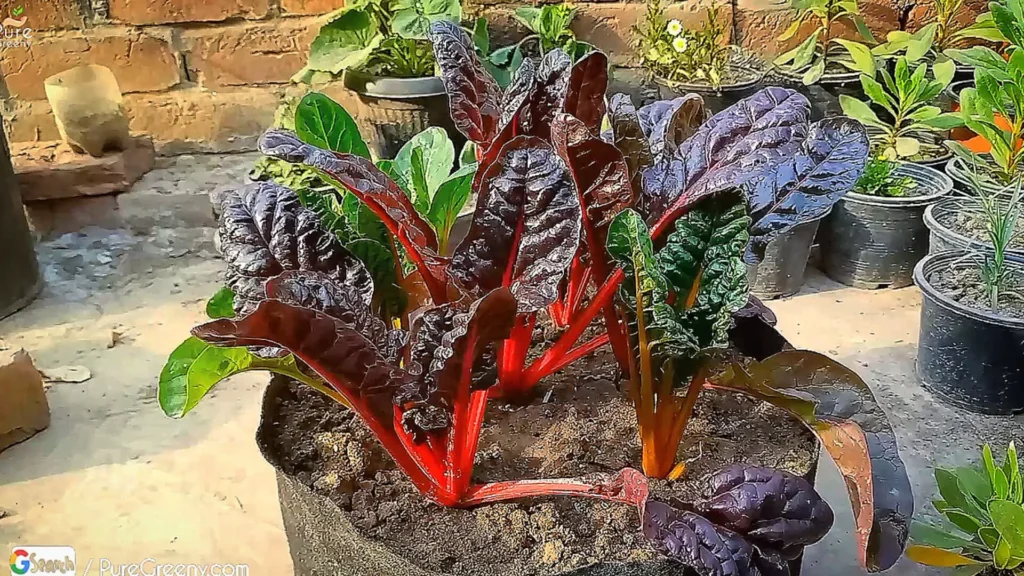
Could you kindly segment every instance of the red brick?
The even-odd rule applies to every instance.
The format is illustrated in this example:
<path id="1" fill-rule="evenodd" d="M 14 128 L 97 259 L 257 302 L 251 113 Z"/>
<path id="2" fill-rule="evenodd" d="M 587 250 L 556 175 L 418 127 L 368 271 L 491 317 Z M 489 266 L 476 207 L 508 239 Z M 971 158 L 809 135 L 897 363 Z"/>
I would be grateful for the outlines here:
<path id="1" fill-rule="evenodd" d="M 26 18 L 25 27 L 37 30 L 80 28 L 84 24 L 79 0 L 34 0 L 30 2 L 23 0 L 0 0 L 0 18 L 13 17 L 12 10 L 19 6 L 23 6 L 24 12 L 20 15 Z"/>
<path id="2" fill-rule="evenodd" d="M 220 152 L 253 150 L 260 134 L 273 123 L 274 114 L 284 92 L 280 89 L 266 88 L 247 88 L 234 91 L 213 92 L 197 88 L 154 94 L 133 94 L 125 96 L 125 105 L 133 133 L 150 135 L 156 145 L 158 154 L 164 155 L 197 152 Z"/>
<path id="3" fill-rule="evenodd" d="M 329 13 L 345 6 L 345 0 L 281 0 L 280 6 L 283 13 L 288 14 L 316 15 Z"/>
<path id="4" fill-rule="evenodd" d="M 272 83 L 287 83 L 294 74 L 306 64 L 309 46 L 319 29 L 321 21 L 315 17 L 274 21 L 265 23 L 245 23 L 222 27 L 196 29 L 184 32 L 183 39 L 186 46 L 186 61 L 190 71 L 197 75 L 202 86 L 212 88 Z"/>
<path id="5" fill-rule="evenodd" d="M 77 32 L 36 40 L 27 48 L 7 48 L 0 55 L 0 65 L 10 94 L 19 99 L 36 100 L 45 99 L 44 80 L 49 76 L 83 64 L 96 64 L 106 66 L 112 70 L 123 93 L 163 90 L 178 83 L 180 79 L 179 65 L 170 45 L 163 39 L 119 29 L 105 29 L 98 33 L 85 34 Z"/>
<path id="6" fill-rule="evenodd" d="M 140 177 L 154 167 L 154 150 L 152 142 L 145 138 L 134 138 L 126 150 L 118 152 L 109 152 L 98 158 L 83 154 L 74 153 L 66 144 L 58 141 L 39 143 L 16 143 L 11 145 L 12 162 L 22 198 L 24 202 L 110 194 L 127 191 Z"/>
<path id="7" fill-rule="evenodd" d="M 159 24 L 164 23 L 221 21 L 231 18 L 240 17 L 248 19 L 261 19 L 268 14 L 268 0 L 109 0 L 109 18 L 132 24 Z"/>
<path id="8" fill-rule="evenodd" d="M 47 427 L 50 422 L 50 412 L 44 389 L 43 377 L 34 366 L 31 357 L 23 350 L 0 352 L 0 396 L 4 397 L 4 402 L 0 403 L 0 451 L 29 438 Z"/>

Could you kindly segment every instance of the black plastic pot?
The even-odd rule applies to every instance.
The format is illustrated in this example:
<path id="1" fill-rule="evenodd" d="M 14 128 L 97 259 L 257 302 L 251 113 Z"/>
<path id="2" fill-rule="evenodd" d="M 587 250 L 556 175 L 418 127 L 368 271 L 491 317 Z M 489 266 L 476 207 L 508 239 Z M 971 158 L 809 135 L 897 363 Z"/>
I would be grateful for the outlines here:
<path id="1" fill-rule="evenodd" d="M 356 115 L 363 135 L 369 135 L 369 146 L 379 158 L 393 158 L 402 146 L 418 133 L 431 126 L 443 127 L 455 144 L 455 149 L 460 150 L 466 138 L 455 128 L 450 115 L 448 99 L 441 80 L 437 77 L 413 78 L 391 78 L 374 76 L 348 69 L 343 76 L 343 85 L 358 96 L 360 112 Z"/>
<path id="2" fill-rule="evenodd" d="M 886 287 L 899 288 L 912 285 L 914 267 L 929 251 L 929 234 L 923 220 L 924 211 L 930 205 L 952 191 L 952 179 L 935 169 L 914 164 L 900 164 L 894 173 L 899 177 L 913 177 L 921 195 L 891 198 L 849 193 L 837 203 L 825 222 L 820 237 L 823 268 L 827 275 L 838 282 L 859 288 L 872 289 Z"/>
<path id="3" fill-rule="evenodd" d="M 805 85 L 802 81 L 803 74 L 797 74 L 776 70 L 775 73 L 781 78 L 784 85 L 802 92 L 809 99 L 811 106 L 811 120 L 815 121 L 827 117 L 844 115 L 838 99 L 840 95 L 848 95 L 857 99 L 863 99 L 863 91 L 858 72 L 825 73 L 814 85 Z"/>
<path id="4" fill-rule="evenodd" d="M 773 299 L 791 295 L 799 291 L 803 284 L 805 270 L 812 245 L 821 219 L 817 219 L 797 226 L 769 243 L 762 261 L 758 264 L 748 265 L 748 281 L 751 293 L 762 299 Z"/>
<path id="5" fill-rule="evenodd" d="M 947 216 L 961 212 L 970 208 L 969 204 L 976 202 L 972 198 L 956 197 L 951 197 L 939 201 L 926 208 L 923 220 L 929 231 L 929 255 L 950 250 L 977 250 L 990 251 L 994 249 L 990 243 L 972 239 L 944 224 L 943 221 L 947 221 Z M 1024 250 L 1011 250 L 1010 252 L 1024 259 Z"/>
<path id="6" fill-rule="evenodd" d="M 0 194 L 0 265 L 0 275 L 3 279 L 0 283 L 0 319 L 16 312 L 32 301 L 38 294 L 43 285 L 34 251 L 34 241 L 27 222 L 11 161 L 11 157 L 5 134 L 0 129 Z"/>
<path id="7" fill-rule="evenodd" d="M 729 65 L 730 67 L 752 77 L 747 81 L 724 85 L 717 89 L 705 84 L 669 83 L 659 79 L 655 80 L 658 86 L 660 99 L 666 100 L 691 93 L 697 93 L 703 98 L 706 111 L 709 115 L 713 115 L 754 94 L 760 87 L 763 74 L 751 67 L 736 65 Z"/>
<path id="8" fill-rule="evenodd" d="M 927 280 L 933 272 L 964 258 L 966 253 L 962 251 L 948 251 L 928 256 L 919 263 L 914 272 L 914 281 L 922 290 L 921 324 L 917 357 L 917 373 L 924 386 L 946 402 L 973 412 L 1006 415 L 1024 411 L 1024 321 L 966 307 L 938 291 Z M 1024 274 L 1024 260 L 1018 266 Z"/>
<path id="9" fill-rule="evenodd" d="M 281 399 L 291 394 L 290 387 L 300 385 L 291 383 L 285 376 L 273 375 L 263 398 L 261 420 L 256 436 L 256 441 L 263 456 L 277 471 L 278 492 L 284 527 L 296 576 L 459 576 L 425 570 L 378 542 L 364 536 L 352 523 L 348 514 L 327 497 L 314 491 L 294 476 L 282 471 L 277 454 L 272 448 Z M 682 572 L 678 563 L 662 559 L 618 563 L 601 563 L 561 572 L 551 572 L 539 567 L 537 573 L 547 576 L 679 576 Z M 813 484 L 816 475 L 819 449 L 805 478 Z M 790 562 L 790 575 L 799 576 L 802 558 Z M 443 534 L 438 534 L 438 545 L 448 545 Z"/>
<path id="10" fill-rule="evenodd" d="M 970 177 L 971 173 L 967 163 L 961 158 L 955 157 L 946 164 L 945 171 L 952 179 L 957 190 L 965 194 L 974 195 L 977 191 Z M 976 185 L 983 193 L 990 194 L 998 193 L 1012 187 L 1013 184 L 1003 185 L 990 181 L 981 181 Z"/>

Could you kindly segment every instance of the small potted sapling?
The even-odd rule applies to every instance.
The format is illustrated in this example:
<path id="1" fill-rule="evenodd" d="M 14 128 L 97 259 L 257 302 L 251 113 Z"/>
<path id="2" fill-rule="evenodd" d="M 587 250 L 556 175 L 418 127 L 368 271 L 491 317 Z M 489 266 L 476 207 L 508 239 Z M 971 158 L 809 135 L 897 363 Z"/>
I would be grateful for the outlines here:
<path id="1" fill-rule="evenodd" d="M 826 534 L 834 515 L 812 486 L 817 437 L 850 486 L 860 558 L 870 571 L 886 570 L 902 555 L 915 504 L 892 430 L 866 384 L 853 371 L 818 353 L 794 349 L 774 328 L 771 313 L 747 293 L 744 258 L 758 259 L 773 237 L 823 211 L 860 176 L 867 154 L 867 136 L 856 122 L 838 118 L 810 124 L 808 99 L 790 89 L 766 88 L 702 124 L 703 114 L 666 101 L 638 111 L 624 94 L 606 101 L 607 57 L 595 51 L 576 62 L 556 48 L 538 64 L 527 57 L 505 91 L 487 71 L 468 35 L 454 24 L 438 22 L 430 32 L 456 123 L 480 151 L 481 166 L 471 184 L 481 198 L 466 237 L 445 257 L 438 234 L 407 189 L 370 160 L 354 126 L 335 123 L 329 134 L 270 129 L 259 142 L 263 153 L 309 168 L 379 219 L 397 266 L 403 296 L 422 305 L 415 314 L 392 314 L 374 305 L 378 288 L 370 266 L 290 190 L 272 181 L 249 184 L 225 196 L 219 231 L 228 268 L 228 286 L 211 305 L 211 317 L 172 355 L 160 379 L 160 406 L 172 417 L 188 413 L 217 382 L 237 372 L 258 369 L 276 372 L 264 400 L 258 444 L 278 471 L 279 495 L 296 574 L 570 575 L 598 571 L 609 576 L 691 570 L 699 574 L 796 574 L 801 550 Z M 582 251 L 595 289 L 552 343 L 533 329 Z M 713 436 L 742 436 L 729 453 L 744 463 L 724 463 Z M 628 395 L 610 381 L 619 362 L 629 376 Z M 581 389 L 543 380 L 561 371 Z M 599 133 L 606 111 L 612 128 L 605 141 Z M 779 147 L 761 155 L 768 135 Z"/>
<path id="2" fill-rule="evenodd" d="M 990 414 L 1010 414 L 1024 411 L 1024 390 L 1020 385 L 1024 372 L 1024 258 L 1012 252 L 1012 246 L 1021 246 L 1021 184 L 1019 180 L 1013 187 L 993 193 L 979 186 L 958 208 L 958 213 L 981 230 L 984 241 L 971 241 L 966 247 L 933 253 L 922 260 L 914 270 L 914 280 L 923 292 L 920 335 L 917 358 L 917 371 L 925 387 L 946 401 L 973 411 Z"/>
<path id="3" fill-rule="evenodd" d="M 934 474 L 940 497 L 932 502 L 942 521 L 936 523 L 913 521 L 911 533 L 912 544 L 907 549 L 906 556 L 922 565 L 956 569 L 954 573 L 960 576 L 974 576 L 980 574 L 1020 576 L 1024 571 L 1024 485 L 1015 443 L 1011 440 L 1002 463 L 997 464 L 989 444 L 982 448 L 982 461 L 974 465 L 948 469 L 936 468 Z"/>
<path id="4" fill-rule="evenodd" d="M 663 100 L 691 93 L 700 93 L 709 112 L 713 114 L 752 94 L 765 73 L 765 65 L 760 59 L 727 42 L 727 23 L 721 16 L 722 5 L 714 0 L 706 2 L 705 17 L 698 28 L 688 29 L 677 19 L 668 19 L 662 0 L 648 0 L 644 20 L 633 28 L 633 47 L 639 64 L 659 87 Z"/>
<path id="5" fill-rule="evenodd" d="M 426 34 L 431 23 L 441 19 L 458 23 L 463 15 L 459 0 L 442 0 L 427 3 L 410 0 L 358 0 L 331 14 L 310 46 L 308 64 L 293 77 L 293 81 L 318 86 L 341 76 L 344 87 L 354 93 L 359 104 L 355 114 L 371 137 L 369 143 L 376 157 L 391 158 L 405 142 L 428 126 L 442 126 L 461 147 L 461 137 L 452 125 L 443 87 L 435 73 L 435 60 Z"/>
<path id="6" fill-rule="evenodd" d="M 892 73 L 883 67 L 865 69 L 860 78 L 867 101 L 841 94 L 840 103 L 845 113 L 867 126 L 871 141 L 873 158 L 852 192 L 839 201 L 825 222 L 821 239 L 823 268 L 830 277 L 845 284 L 863 288 L 902 287 L 912 284 L 913 268 L 928 253 L 929 233 L 922 220 L 925 208 L 952 191 L 952 179 L 925 163 L 945 150 L 933 144 L 951 128 L 963 124 L 960 115 L 945 112 L 931 104 L 952 79 L 955 69 L 951 60 L 930 64 L 912 58 L 924 52 L 911 50 L 896 59 Z"/>
<path id="7" fill-rule="evenodd" d="M 841 28 L 855 29 L 860 39 L 874 45 L 875 40 L 859 12 L 856 0 L 789 0 L 796 14 L 795 19 L 779 38 L 779 42 L 786 42 L 796 37 L 808 22 L 815 25 L 813 31 L 794 48 L 776 58 L 774 64 L 777 71 L 785 78 L 804 86 L 812 102 L 812 109 L 816 117 L 826 117 L 842 114 L 837 97 L 842 93 L 860 97 L 859 73 L 855 67 L 856 62 L 871 59 L 870 50 L 858 42 L 840 37 Z"/>

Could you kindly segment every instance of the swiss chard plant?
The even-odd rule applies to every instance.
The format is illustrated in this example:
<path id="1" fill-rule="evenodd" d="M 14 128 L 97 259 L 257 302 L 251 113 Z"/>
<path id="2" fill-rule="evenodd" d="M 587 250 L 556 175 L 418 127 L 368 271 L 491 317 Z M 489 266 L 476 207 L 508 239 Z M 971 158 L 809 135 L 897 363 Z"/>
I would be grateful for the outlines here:
<path id="1" fill-rule="evenodd" d="M 777 40 L 781 42 L 795 38 L 806 22 L 816 23 L 814 29 L 799 45 L 778 57 L 774 63 L 781 71 L 800 75 L 803 83 L 809 85 L 817 83 L 826 72 L 835 71 L 833 64 L 852 69 L 855 60 L 863 58 L 864 45 L 839 37 L 840 26 L 849 25 L 856 29 L 862 40 L 874 45 L 875 40 L 860 14 L 856 0 L 790 0 L 790 5 L 796 12 L 796 18 Z"/>
<path id="2" fill-rule="evenodd" d="M 983 446 L 982 461 L 974 465 L 950 469 L 936 468 L 934 473 L 940 497 L 932 503 L 943 518 L 941 524 L 914 522 L 911 533 L 912 543 L 907 550 L 907 557 L 919 563 L 937 567 L 955 568 L 958 575 L 971 576 L 990 568 L 1005 571 L 1000 573 L 1017 575 L 1024 574 L 1024 486 L 1015 446 L 1011 441 L 1002 464 L 997 464 L 989 445 Z"/>
<path id="3" fill-rule="evenodd" d="M 945 152 L 935 143 L 947 131 L 964 124 L 959 114 L 943 112 L 941 108 L 932 104 L 952 80 L 955 73 L 955 63 L 949 59 L 930 65 L 920 60 L 921 51 L 915 49 L 897 58 L 892 73 L 885 67 L 876 67 L 872 59 L 866 60 L 871 64 L 866 68 L 860 68 L 860 82 L 867 100 L 859 100 L 847 94 L 840 95 L 840 103 L 844 113 L 871 128 L 873 155 L 888 160 L 910 160 L 940 156 Z M 882 118 L 875 112 L 876 107 L 883 111 Z"/>
<path id="4" fill-rule="evenodd" d="M 434 60 L 427 34 L 432 23 L 439 20 L 459 22 L 462 16 L 460 0 L 436 0 L 429 2 L 413 0 L 357 0 L 330 15 L 311 44 L 307 65 L 293 77 L 293 81 L 311 83 L 326 80 L 349 69 L 358 69 L 374 75 L 405 78 L 430 76 L 434 74 Z"/>

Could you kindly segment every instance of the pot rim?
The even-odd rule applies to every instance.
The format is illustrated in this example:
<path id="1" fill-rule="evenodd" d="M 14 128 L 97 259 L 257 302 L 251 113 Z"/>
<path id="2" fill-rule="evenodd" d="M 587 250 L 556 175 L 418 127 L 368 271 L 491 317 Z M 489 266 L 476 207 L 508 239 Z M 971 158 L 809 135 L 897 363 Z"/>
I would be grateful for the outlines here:
<path id="1" fill-rule="evenodd" d="M 441 77 L 435 76 L 430 76 L 414 78 L 403 78 L 379 76 L 356 70 L 348 69 L 343 72 L 342 81 L 345 87 L 361 95 L 397 100 L 419 99 L 447 95 Z"/>
<path id="2" fill-rule="evenodd" d="M 927 276 L 933 272 L 940 266 L 967 255 L 971 251 L 961 249 L 940 252 L 926 256 L 915 267 L 913 275 L 914 282 L 921 290 L 924 295 L 949 311 L 973 320 L 1004 327 L 1024 330 L 1024 319 L 1012 318 L 994 313 L 978 310 L 967 306 L 956 301 L 942 293 L 927 281 Z M 1011 256 L 1007 258 L 1012 265 L 1024 271 L 1024 259 L 1019 259 Z"/>
<path id="3" fill-rule="evenodd" d="M 814 85 L 821 84 L 825 85 L 844 84 L 856 81 L 860 78 L 860 72 L 852 71 L 847 72 L 825 72 Z M 775 72 L 787 79 L 802 82 L 803 73 L 790 72 L 773 65 L 772 67 Z"/>
<path id="4" fill-rule="evenodd" d="M 968 246 L 976 249 L 989 251 L 993 249 L 989 243 L 969 238 L 965 235 L 942 224 L 935 214 L 935 210 L 941 210 L 950 205 L 969 201 L 971 197 L 955 196 L 948 196 L 928 206 L 925 210 L 923 218 L 926 226 L 930 231 L 947 240 L 963 246 Z M 1016 249 L 1010 249 L 1009 254 L 1018 254 L 1024 256 L 1024 251 Z"/>
<path id="5" fill-rule="evenodd" d="M 716 89 L 709 84 L 678 82 L 673 82 L 655 75 L 653 80 L 659 85 L 674 90 L 700 92 L 698 91 L 719 93 L 740 91 L 755 86 L 762 81 L 768 70 L 759 70 L 755 67 L 737 63 L 729 62 L 725 66 L 734 70 L 740 70 L 752 72 L 755 77 L 749 80 L 727 84 L 723 84 Z"/>
<path id="6" fill-rule="evenodd" d="M 974 184 L 966 179 L 963 175 L 967 170 L 964 159 L 954 155 L 945 166 L 944 172 L 954 180 L 970 187 Z M 1012 184 L 1004 186 L 988 181 L 982 181 L 979 185 L 982 190 L 987 192 L 996 193 L 1000 192 L 1007 187 L 1012 186 Z M 1019 179 L 1024 180 L 1024 172 L 1022 172 Z"/>
<path id="7" fill-rule="evenodd" d="M 922 171 L 942 183 L 938 190 L 932 193 L 921 196 L 901 197 L 884 197 L 862 194 L 851 191 L 839 201 L 844 201 L 848 200 L 860 204 L 885 207 L 899 207 L 903 208 L 929 205 L 952 192 L 953 186 L 953 181 L 948 175 L 934 168 L 921 164 L 910 162 L 899 162 L 895 174 L 911 177 L 921 186 L 922 182 L 919 177 L 923 175 L 915 172 Z"/>
<path id="8" fill-rule="evenodd" d="M 959 104 L 959 92 L 954 90 L 955 85 L 962 88 L 966 87 L 970 87 L 974 85 L 974 81 L 972 77 L 971 79 L 955 80 L 949 83 L 942 91 L 955 102 Z M 959 64 L 957 70 L 960 71 Z"/>

